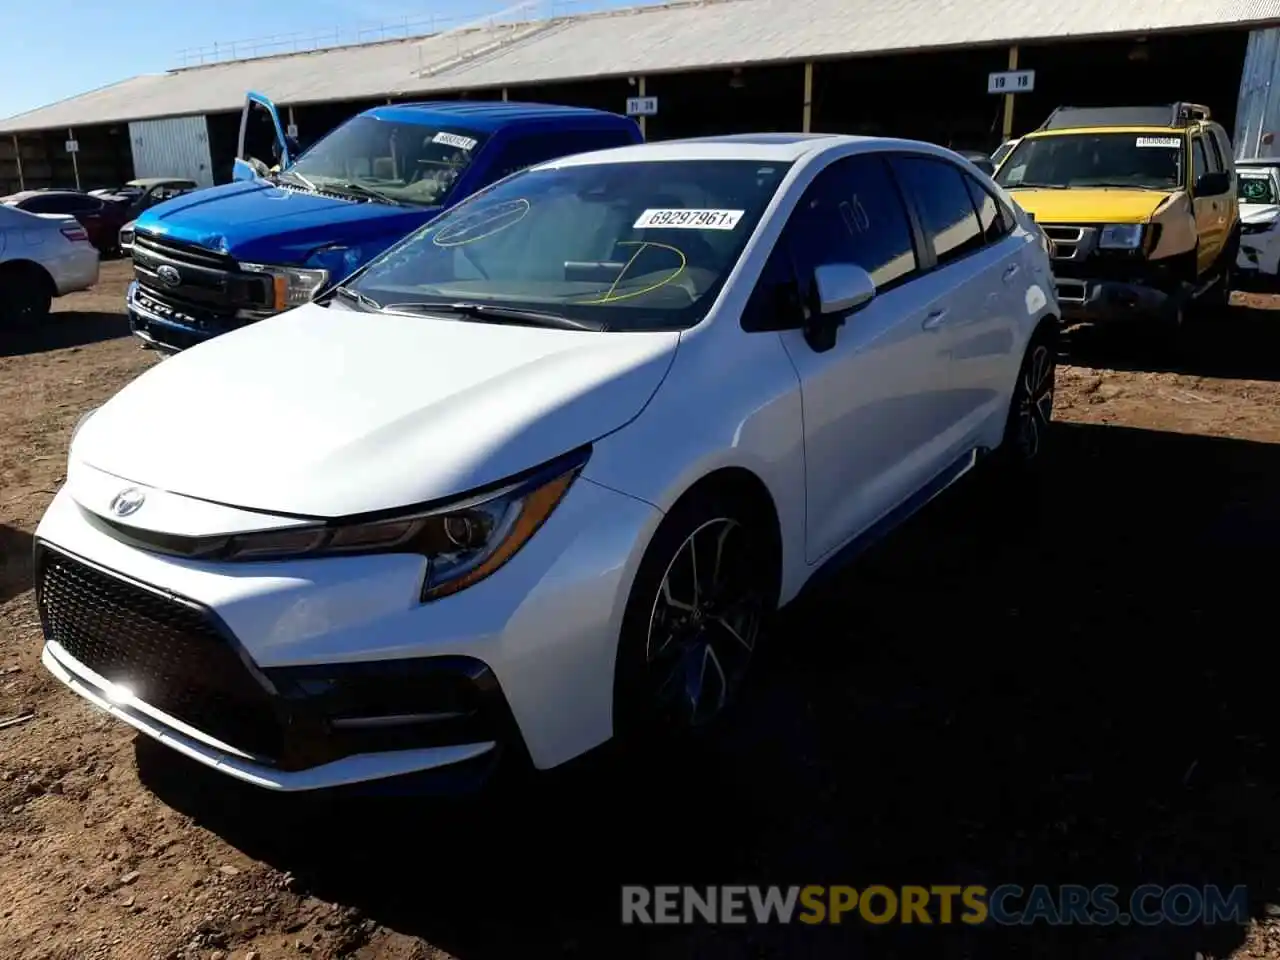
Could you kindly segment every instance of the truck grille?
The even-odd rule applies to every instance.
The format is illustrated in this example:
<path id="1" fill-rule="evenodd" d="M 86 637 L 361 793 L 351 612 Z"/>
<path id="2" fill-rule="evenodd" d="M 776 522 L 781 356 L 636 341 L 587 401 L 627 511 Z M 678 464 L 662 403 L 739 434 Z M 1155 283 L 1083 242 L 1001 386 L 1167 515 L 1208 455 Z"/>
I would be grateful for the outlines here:
<path id="1" fill-rule="evenodd" d="M 55 641 L 74 658 L 105 679 L 130 689 L 139 700 L 214 738 L 270 763 L 282 754 L 283 728 L 268 691 L 256 680 L 229 641 L 201 608 L 117 577 L 41 545 L 37 547 L 36 572 L 38 604 L 47 639 Z"/>
<path id="2" fill-rule="evenodd" d="M 135 276 L 140 286 L 151 295 L 186 313 L 199 313 L 231 319 L 241 309 L 261 311 L 270 308 L 272 293 L 269 277 L 240 272 L 234 258 L 136 229 L 132 248 Z"/>

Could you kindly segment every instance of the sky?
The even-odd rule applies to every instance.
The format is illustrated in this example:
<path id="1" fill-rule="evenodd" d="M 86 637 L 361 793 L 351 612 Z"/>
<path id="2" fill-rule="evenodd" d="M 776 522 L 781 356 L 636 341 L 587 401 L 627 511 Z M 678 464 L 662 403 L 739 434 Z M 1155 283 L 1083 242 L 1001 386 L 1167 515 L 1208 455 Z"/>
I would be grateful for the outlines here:
<path id="1" fill-rule="evenodd" d="M 127 0 L 121 4 L 102 0 L 47 0 L 45 5 L 25 0 L 0 0 L 0 109 L 1 119 L 144 73 L 157 73 L 183 65 L 181 51 L 263 37 L 300 35 L 300 39 L 322 34 L 352 41 L 361 30 L 370 31 L 385 23 L 419 22 L 423 25 L 413 33 L 427 33 L 426 22 L 434 16 L 451 25 L 460 25 L 517 6 L 521 0 L 330 0 L 216 0 L 206 3 L 185 3 L 180 0 Z M 530 15 L 563 14 L 626 4 L 619 0 L 537 0 L 528 4 Z M 46 21 L 36 11 L 49 10 L 53 17 Z M 378 39 L 370 32 L 363 39 Z"/>

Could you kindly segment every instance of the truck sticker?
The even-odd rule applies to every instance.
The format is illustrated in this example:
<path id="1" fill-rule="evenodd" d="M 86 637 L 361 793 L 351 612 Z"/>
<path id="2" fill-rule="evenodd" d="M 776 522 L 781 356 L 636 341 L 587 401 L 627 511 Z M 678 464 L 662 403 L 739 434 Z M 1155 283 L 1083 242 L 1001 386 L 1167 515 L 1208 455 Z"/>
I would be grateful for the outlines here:
<path id="1" fill-rule="evenodd" d="M 1140 148 L 1168 148 L 1177 149 L 1182 146 L 1182 142 L 1180 138 L 1176 137 L 1138 137 L 1136 141 L 1136 146 Z"/>
<path id="2" fill-rule="evenodd" d="M 660 209 L 646 209 L 633 224 L 633 229 L 673 228 L 688 229 L 733 230 L 743 215 L 744 210 L 706 209 L 684 209 L 680 210 Z"/>
<path id="3" fill-rule="evenodd" d="M 467 151 L 471 151 L 478 144 L 475 139 L 460 135 L 443 132 L 439 132 L 432 137 L 432 142 L 441 144 L 453 147 Z"/>

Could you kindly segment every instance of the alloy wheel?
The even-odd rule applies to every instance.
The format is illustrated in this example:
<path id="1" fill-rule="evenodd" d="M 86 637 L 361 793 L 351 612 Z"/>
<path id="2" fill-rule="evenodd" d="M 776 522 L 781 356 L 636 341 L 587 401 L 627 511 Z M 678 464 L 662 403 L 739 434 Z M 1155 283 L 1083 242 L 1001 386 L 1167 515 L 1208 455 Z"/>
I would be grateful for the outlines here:
<path id="1" fill-rule="evenodd" d="M 646 647 L 646 656 L 657 710 L 669 721 L 681 726 L 701 726 L 716 718 L 730 702 L 747 671 L 758 640 L 764 609 L 763 594 L 759 585 L 759 565 L 745 527 L 736 520 L 723 517 L 704 522 L 684 539 L 666 568 L 651 610 Z"/>
<path id="2" fill-rule="evenodd" d="M 1035 459 L 1042 448 L 1052 417 L 1055 382 L 1055 362 L 1048 345 L 1039 344 L 1034 349 L 1025 366 L 1019 382 L 1019 394 L 1017 410 L 1017 442 L 1022 456 L 1026 461 Z"/>

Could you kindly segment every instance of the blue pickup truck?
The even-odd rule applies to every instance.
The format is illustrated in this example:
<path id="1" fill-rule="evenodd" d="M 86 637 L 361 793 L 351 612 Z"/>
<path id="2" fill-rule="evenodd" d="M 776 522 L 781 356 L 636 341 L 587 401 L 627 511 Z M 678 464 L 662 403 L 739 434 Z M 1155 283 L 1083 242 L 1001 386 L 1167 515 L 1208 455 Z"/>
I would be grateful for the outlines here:
<path id="1" fill-rule="evenodd" d="M 382 106 L 356 115 L 293 159 L 298 145 L 281 124 L 279 113 L 267 98 L 252 92 L 246 101 L 233 183 L 180 197 L 148 210 L 123 232 L 122 241 L 131 251 L 136 276 L 126 295 L 131 329 L 146 344 L 170 353 L 308 301 L 324 287 L 348 275 L 401 238 L 466 197 L 519 169 L 561 156 L 641 142 L 642 135 L 634 119 L 591 109 L 505 102 L 450 101 Z M 265 130 L 254 153 L 248 140 Z"/>

